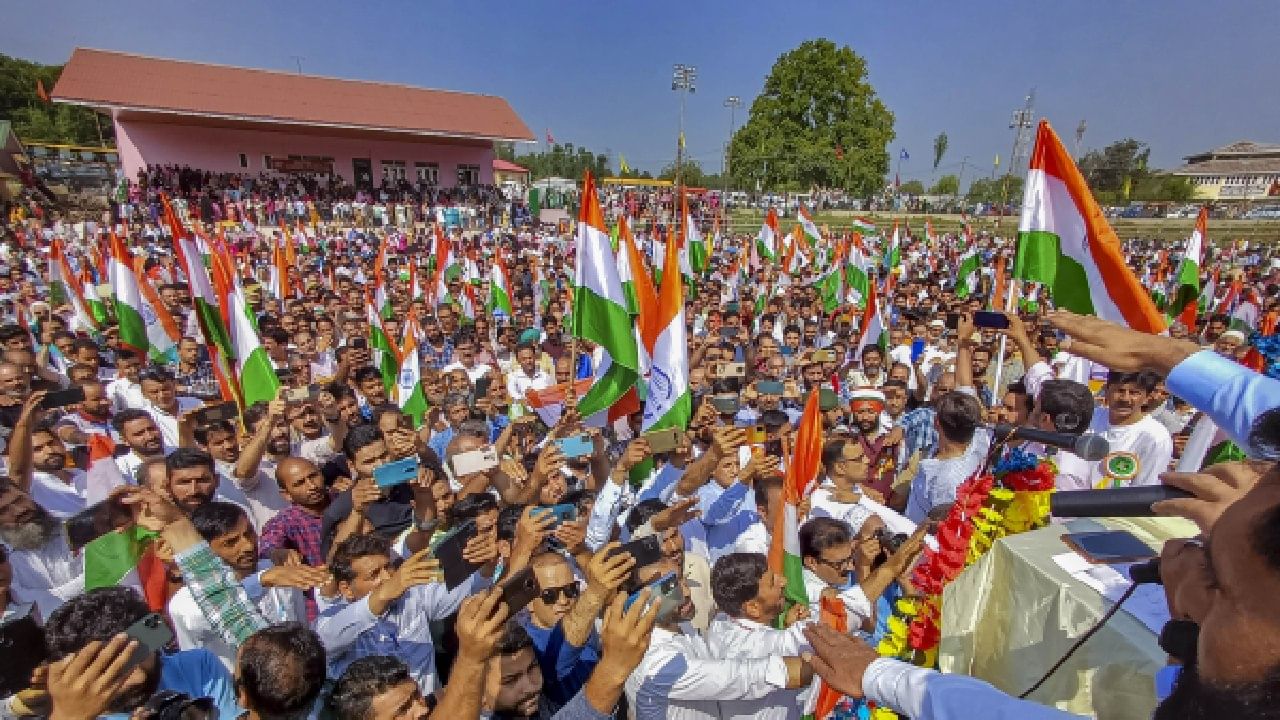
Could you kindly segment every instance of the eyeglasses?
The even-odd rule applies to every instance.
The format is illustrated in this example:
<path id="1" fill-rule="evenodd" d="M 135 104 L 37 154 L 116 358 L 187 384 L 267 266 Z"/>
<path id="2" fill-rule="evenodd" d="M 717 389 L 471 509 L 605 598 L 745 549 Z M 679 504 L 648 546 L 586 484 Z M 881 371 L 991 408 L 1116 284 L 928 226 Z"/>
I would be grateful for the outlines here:
<path id="1" fill-rule="evenodd" d="M 836 560 L 832 560 L 817 556 L 815 559 L 820 563 L 837 570 L 851 566 L 854 562 L 854 557 L 852 553 L 851 554 L 843 558 Z"/>
<path id="2" fill-rule="evenodd" d="M 575 583 L 571 583 L 560 587 L 550 587 L 541 589 L 539 595 L 540 600 L 545 604 L 550 605 L 558 601 L 561 593 L 568 599 L 573 600 L 578 598 L 581 591 L 579 586 Z"/>

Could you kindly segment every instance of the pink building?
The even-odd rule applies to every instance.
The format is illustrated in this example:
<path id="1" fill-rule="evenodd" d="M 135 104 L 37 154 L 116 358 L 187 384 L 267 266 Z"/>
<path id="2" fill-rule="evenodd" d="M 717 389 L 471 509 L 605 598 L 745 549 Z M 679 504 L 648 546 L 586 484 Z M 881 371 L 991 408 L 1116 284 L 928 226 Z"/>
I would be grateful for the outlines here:
<path id="1" fill-rule="evenodd" d="M 493 184 L 494 141 L 533 142 L 533 135 L 504 99 L 492 96 L 154 58 L 116 52 L 76 48 L 51 94 L 53 101 L 90 107 L 112 118 L 123 168 L 129 178 L 148 164 L 177 164 L 218 172 L 330 172 L 359 185 L 378 184 L 383 178 L 421 180 L 444 187 L 466 184 Z"/>

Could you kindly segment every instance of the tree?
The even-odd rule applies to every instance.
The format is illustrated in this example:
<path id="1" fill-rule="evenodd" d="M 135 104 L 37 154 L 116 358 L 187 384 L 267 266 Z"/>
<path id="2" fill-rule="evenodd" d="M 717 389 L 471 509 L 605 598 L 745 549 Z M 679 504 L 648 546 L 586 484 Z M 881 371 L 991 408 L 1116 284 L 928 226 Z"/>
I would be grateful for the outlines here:
<path id="1" fill-rule="evenodd" d="M 1023 178 L 1015 175 L 1007 175 L 992 179 L 982 178 L 973 181 L 966 195 L 966 200 L 970 202 L 978 202 L 992 204 L 1020 202 L 1023 192 Z"/>
<path id="2" fill-rule="evenodd" d="M 881 190 L 890 165 L 886 145 L 894 139 L 894 117 L 877 96 L 868 80 L 865 60 L 851 49 L 825 39 L 809 40 L 778 58 L 765 81 L 761 94 L 753 101 L 747 122 L 732 136 L 729 153 L 735 183 L 738 187 L 795 185 L 807 189 L 811 187 L 840 188 L 866 197 Z"/>
<path id="3" fill-rule="evenodd" d="M 113 127 L 109 121 L 100 125 L 95 112 L 87 108 L 67 105 L 48 105 L 37 96 L 37 82 L 42 83 L 47 93 L 52 91 L 63 69 L 62 65 L 43 65 L 0 54 L 0 119 L 10 120 L 16 133 L 21 140 L 65 144 L 96 145 L 113 141 Z"/>
<path id="4" fill-rule="evenodd" d="M 909 180 L 901 184 L 899 191 L 901 194 L 908 195 L 922 195 L 926 192 L 922 182 L 918 180 Z"/>
<path id="5" fill-rule="evenodd" d="M 1134 185 L 1130 194 L 1131 199 L 1141 201 L 1161 201 L 1184 202 L 1194 199 L 1195 189 L 1189 178 L 1165 174 L 1159 174 L 1146 179 Z"/>
<path id="6" fill-rule="evenodd" d="M 1127 138 L 1110 144 L 1100 151 L 1094 150 L 1087 153 L 1079 162 L 1079 168 L 1091 189 L 1096 194 L 1106 192 L 1122 194 L 1126 181 L 1131 183 L 1132 188 L 1150 176 L 1147 167 L 1150 150 L 1146 143 L 1131 138 Z"/>
<path id="7" fill-rule="evenodd" d="M 720 175 L 709 175 L 704 173 L 699 163 L 691 160 L 685 160 L 682 167 L 681 179 L 682 185 L 693 187 L 720 187 Z M 673 162 L 662 169 L 658 176 L 659 179 L 675 181 L 675 163 Z"/>
<path id="8" fill-rule="evenodd" d="M 959 191 L 959 180 L 957 176 L 953 174 L 948 174 L 942 176 L 929 190 L 929 195 L 956 195 Z"/>
<path id="9" fill-rule="evenodd" d="M 935 139 L 933 145 L 934 154 L 933 169 L 937 169 L 948 147 L 948 138 L 945 132 L 941 132 Z"/>
<path id="10" fill-rule="evenodd" d="M 590 170 L 596 177 L 606 177 L 612 175 L 607 156 L 600 154 L 596 154 L 584 147 L 576 147 L 570 143 L 553 145 L 549 151 L 532 153 L 515 157 L 513 161 L 529 170 L 532 180 L 549 177 L 581 178 L 584 172 Z"/>

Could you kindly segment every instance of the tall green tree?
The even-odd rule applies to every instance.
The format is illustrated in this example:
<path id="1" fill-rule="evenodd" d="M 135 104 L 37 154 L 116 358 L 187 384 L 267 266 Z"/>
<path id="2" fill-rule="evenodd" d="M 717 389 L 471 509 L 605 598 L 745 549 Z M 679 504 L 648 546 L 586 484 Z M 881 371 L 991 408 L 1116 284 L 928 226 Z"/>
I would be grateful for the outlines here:
<path id="1" fill-rule="evenodd" d="M 786 186 L 838 188 L 866 197 L 881 190 L 890 165 L 886 145 L 895 138 L 893 113 L 881 102 L 868 80 L 865 60 L 847 46 L 838 46 L 828 39 L 808 40 L 778 58 L 750 109 L 748 121 L 732 136 L 730 155 L 735 184 L 740 187 L 760 186 L 770 188 Z"/>
<path id="2" fill-rule="evenodd" d="M 959 191 L 959 180 L 957 176 L 953 174 L 945 174 L 929 189 L 929 194 L 934 195 L 956 195 Z"/>
<path id="3" fill-rule="evenodd" d="M 11 121 L 18 136 L 21 140 L 65 144 L 94 145 L 113 142 L 113 130 L 109 121 L 99 124 L 93 110 L 75 106 L 46 104 L 37 95 L 37 84 L 42 83 L 46 91 L 51 93 L 63 69 L 62 65 L 44 65 L 0 54 L 0 119 Z"/>
<path id="4" fill-rule="evenodd" d="M 942 132 L 934 139 L 933 148 L 934 153 L 933 168 L 937 169 L 948 148 L 949 141 L 946 133 Z"/>
<path id="5" fill-rule="evenodd" d="M 900 184 L 899 193 L 906 195 L 920 195 L 924 194 L 925 190 L 923 183 L 918 180 L 909 180 Z"/>
<path id="6" fill-rule="evenodd" d="M 533 179 L 552 177 L 562 177 L 574 179 L 580 179 L 585 171 L 589 170 L 597 177 L 606 177 L 613 174 L 607 155 L 594 153 L 588 148 L 566 143 L 553 145 L 549 151 L 532 153 L 516 156 L 512 161 L 528 169 Z M 503 156 L 499 149 L 499 157 Z"/>
<path id="7" fill-rule="evenodd" d="M 1150 176 L 1147 166 L 1150 150 L 1146 143 L 1132 138 L 1127 138 L 1110 144 L 1101 150 L 1091 150 L 1079 161 L 1079 167 L 1088 184 L 1095 194 L 1104 192 L 1120 194 L 1127 180 L 1133 188 Z"/>

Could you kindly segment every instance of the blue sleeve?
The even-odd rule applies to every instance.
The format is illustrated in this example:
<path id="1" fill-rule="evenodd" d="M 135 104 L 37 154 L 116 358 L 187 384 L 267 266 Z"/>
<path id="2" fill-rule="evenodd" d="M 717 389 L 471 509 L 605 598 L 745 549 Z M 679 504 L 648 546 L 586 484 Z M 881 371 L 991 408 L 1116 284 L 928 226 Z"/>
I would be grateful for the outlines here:
<path id="1" fill-rule="evenodd" d="M 715 490 L 709 490 L 709 486 L 705 486 L 699 490 L 699 508 L 702 512 L 701 520 L 705 525 L 714 526 L 723 524 L 729 520 L 735 515 L 750 492 L 749 488 L 741 483 L 736 483 L 732 486 L 720 492 L 718 496 L 713 498 L 712 494 Z"/>
<path id="2" fill-rule="evenodd" d="M 1248 436 L 1254 422 L 1261 414 L 1280 405 L 1280 381 L 1260 374 L 1225 358 L 1210 350 L 1203 350 L 1191 356 L 1173 368 L 1165 381 L 1168 391 L 1204 413 L 1235 442 L 1251 456 L 1257 456 L 1257 452 L 1248 445 Z"/>

